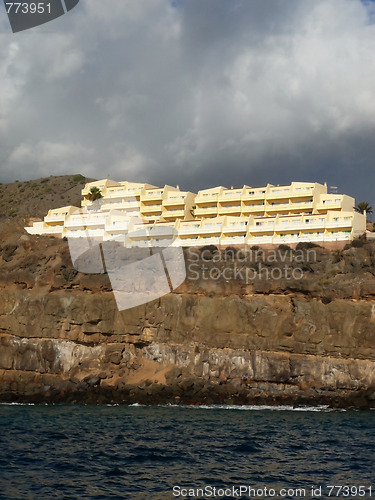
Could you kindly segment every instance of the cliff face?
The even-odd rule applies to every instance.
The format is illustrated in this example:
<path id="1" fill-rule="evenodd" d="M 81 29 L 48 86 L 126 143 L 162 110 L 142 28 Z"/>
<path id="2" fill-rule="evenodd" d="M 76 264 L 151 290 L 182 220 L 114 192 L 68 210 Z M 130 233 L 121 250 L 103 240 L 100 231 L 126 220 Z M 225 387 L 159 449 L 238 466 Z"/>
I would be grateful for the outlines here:
<path id="1" fill-rule="evenodd" d="M 282 249 L 270 259 L 270 253 L 248 256 L 238 253 L 187 251 L 187 279 L 176 291 L 150 303 L 120 312 L 117 308 L 107 275 L 89 275 L 78 273 L 72 268 L 67 243 L 60 240 L 7 233 L 2 237 L 0 269 L 0 400 L 7 401 L 154 403 L 284 403 L 372 406 L 375 399 L 375 244 L 366 243 L 361 247 L 332 252 L 318 248 L 293 251 Z M 271 271 L 283 268 L 283 275 Z"/>

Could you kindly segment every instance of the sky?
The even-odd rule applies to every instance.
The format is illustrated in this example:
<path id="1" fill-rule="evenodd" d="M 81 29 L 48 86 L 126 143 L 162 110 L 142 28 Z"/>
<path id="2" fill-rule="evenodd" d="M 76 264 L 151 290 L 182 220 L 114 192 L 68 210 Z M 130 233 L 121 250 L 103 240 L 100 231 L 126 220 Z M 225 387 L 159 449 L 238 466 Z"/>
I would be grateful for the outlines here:
<path id="1" fill-rule="evenodd" d="M 80 173 L 88 177 L 147 182 L 157 185 L 171 184 L 193 191 L 219 185 L 230 186 L 277 184 L 287 184 L 292 181 L 325 182 L 338 190 L 375 205 L 375 3 L 368 1 L 352 0 L 81 0 L 77 7 L 57 20 L 21 33 L 12 34 L 2 6 L 0 15 L 0 182 L 26 180 L 43 176 Z"/>

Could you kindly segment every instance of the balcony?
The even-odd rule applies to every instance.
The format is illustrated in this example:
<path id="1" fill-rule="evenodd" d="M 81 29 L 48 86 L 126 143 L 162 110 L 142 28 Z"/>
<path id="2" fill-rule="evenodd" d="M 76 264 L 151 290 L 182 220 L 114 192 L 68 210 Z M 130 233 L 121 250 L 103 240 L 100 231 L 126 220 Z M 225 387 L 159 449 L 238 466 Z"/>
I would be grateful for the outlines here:
<path id="1" fill-rule="evenodd" d="M 228 194 L 220 194 L 218 197 L 218 201 L 219 203 L 234 202 L 241 202 L 242 196 L 242 192 L 240 192 L 236 194 L 236 191 L 235 191 Z"/>
<path id="2" fill-rule="evenodd" d="M 212 244 L 217 245 L 220 243 L 220 239 L 218 235 L 217 237 L 200 237 L 198 241 L 198 244 L 201 245 L 208 245 Z"/>
<path id="3" fill-rule="evenodd" d="M 129 191 L 124 189 L 120 189 L 113 192 L 108 191 L 104 198 L 111 198 L 109 199 L 118 198 L 124 199 L 127 198 L 134 198 L 138 196 L 139 199 L 141 189 L 138 190 L 138 192 L 134 191 Z"/>
<path id="4" fill-rule="evenodd" d="M 114 222 L 105 224 L 105 230 L 106 232 L 121 231 L 126 231 L 128 230 L 129 222 L 127 221 L 116 221 Z"/>
<path id="5" fill-rule="evenodd" d="M 135 200 L 128 201 L 124 200 L 120 200 L 116 202 L 110 201 L 112 202 L 106 202 L 106 200 L 103 200 L 103 204 L 101 205 L 101 209 L 104 210 L 119 209 L 123 210 L 134 209 L 134 208 L 139 210 L 139 204 L 140 203 Z"/>
<path id="6" fill-rule="evenodd" d="M 104 228 L 91 228 L 86 231 L 86 232 L 88 236 L 97 237 L 103 237 L 104 233 Z"/>
<path id="7" fill-rule="evenodd" d="M 212 226 L 212 227 L 208 225 L 202 225 L 199 230 L 201 234 L 221 234 L 222 230 L 222 226 L 221 224 L 218 226 Z"/>
<path id="8" fill-rule="evenodd" d="M 200 226 L 196 227 L 192 226 L 185 228 L 183 228 L 183 227 L 178 230 L 179 235 L 188 235 L 192 234 L 194 235 L 198 233 L 200 233 L 201 229 Z"/>
<path id="9" fill-rule="evenodd" d="M 241 212 L 241 205 L 237 205 L 239 206 L 219 206 L 218 209 L 218 214 L 220 215 L 231 214 L 235 213 L 236 214 L 240 214 Z"/>
<path id="10" fill-rule="evenodd" d="M 332 234 L 326 233 L 323 238 L 321 238 L 324 242 L 335 241 L 345 241 L 350 240 L 352 239 L 352 235 L 349 233 L 338 232 L 337 234 Z"/>
<path id="11" fill-rule="evenodd" d="M 330 202 L 323 203 L 319 203 L 316 205 L 316 209 L 321 210 L 328 210 L 337 209 L 335 210 L 341 209 L 342 205 L 341 199 L 339 202 L 330 201 Z"/>
<path id="12" fill-rule="evenodd" d="M 84 227 L 82 226 L 86 225 L 86 221 L 84 217 L 70 217 L 66 220 L 65 225 L 66 228 L 75 227 Z"/>
<path id="13" fill-rule="evenodd" d="M 125 233 L 120 233 L 118 234 L 104 234 L 103 237 L 103 241 L 112 241 L 116 242 L 125 243 L 126 235 Z"/>
<path id="14" fill-rule="evenodd" d="M 157 213 L 161 214 L 162 210 L 162 205 L 160 204 L 157 205 L 142 205 L 141 208 L 141 214 L 144 214 Z"/>
<path id="15" fill-rule="evenodd" d="M 330 221 L 326 222 L 325 227 L 328 228 L 342 228 L 347 227 L 351 228 L 353 223 L 353 220 L 345 220 L 341 219 L 338 221 Z"/>
<path id="16" fill-rule="evenodd" d="M 284 192 L 286 191 L 278 193 L 268 192 L 266 195 L 266 200 L 283 199 L 288 199 L 289 201 L 290 193 L 291 195 L 290 191 Z"/>
<path id="17" fill-rule="evenodd" d="M 237 225 L 231 226 L 232 225 L 227 225 L 222 227 L 222 232 L 226 234 L 235 233 L 244 233 L 244 235 L 247 231 L 247 225 L 239 226 L 241 225 Z"/>
<path id="18" fill-rule="evenodd" d="M 286 203 L 282 204 L 274 205 L 266 205 L 265 210 L 267 213 L 270 212 L 274 212 L 289 211 L 292 206 L 294 207 L 294 204 Z"/>
<path id="19" fill-rule="evenodd" d="M 172 226 L 165 226 L 161 225 L 159 226 L 155 226 L 148 228 L 149 234 L 149 236 L 153 238 L 156 237 L 164 237 L 164 238 L 172 240 L 173 238 L 177 237 L 178 234 L 176 229 Z"/>
<path id="20" fill-rule="evenodd" d="M 210 193 L 206 195 L 200 195 L 198 194 L 195 199 L 195 203 L 198 204 L 200 204 L 216 202 L 218 201 L 219 193 L 214 193 L 216 194 Z"/>
<path id="21" fill-rule="evenodd" d="M 177 209 L 175 210 L 163 210 L 162 215 L 165 218 L 171 218 L 184 217 L 185 213 L 185 210 L 183 209 Z"/>
<path id="22" fill-rule="evenodd" d="M 213 216 L 217 215 L 218 211 L 217 205 L 213 207 L 204 207 L 206 208 L 197 207 L 195 210 L 195 216 L 198 217 L 202 217 Z"/>
<path id="23" fill-rule="evenodd" d="M 311 203 L 304 203 L 299 204 L 291 203 L 290 206 L 289 210 L 291 214 L 296 214 L 305 213 L 307 210 L 311 212 L 313 211 L 313 204 Z"/>
<path id="24" fill-rule="evenodd" d="M 309 241 L 304 239 L 303 239 L 298 235 L 296 236 L 288 235 L 286 236 L 276 236 L 273 238 L 273 242 L 276 244 L 282 244 L 297 243 L 301 241 Z"/>
<path id="25" fill-rule="evenodd" d="M 71 238 L 80 237 L 87 237 L 87 232 L 84 230 L 66 230 L 65 235 L 67 237 L 73 237 Z"/>
<path id="26" fill-rule="evenodd" d="M 195 238 L 183 238 L 179 240 L 175 240 L 175 241 L 172 246 L 178 246 L 187 247 L 192 246 L 194 247 L 200 245 L 199 240 L 200 239 L 193 237 Z"/>
<path id="27" fill-rule="evenodd" d="M 274 232 L 275 228 L 275 226 L 272 222 L 272 224 L 269 224 L 248 226 L 248 231 L 249 233 L 260 232 Z"/>
<path id="28" fill-rule="evenodd" d="M 84 219 L 84 224 L 87 226 L 91 226 L 104 225 L 106 221 L 106 217 L 103 216 L 103 217 L 92 218 L 90 217 L 86 219 Z"/>
<path id="29" fill-rule="evenodd" d="M 323 231 L 326 223 L 325 221 L 321 221 L 323 222 L 305 223 L 300 224 L 302 225 L 297 225 L 296 228 L 300 228 L 303 230 L 318 229 L 322 229 Z"/>
<path id="30" fill-rule="evenodd" d="M 45 216 L 44 221 L 47 222 L 60 222 L 58 221 L 64 222 L 66 217 L 67 217 L 66 214 L 55 214 L 53 215 L 49 215 Z"/>
<path id="31" fill-rule="evenodd" d="M 228 237 L 220 238 L 220 245 L 240 245 L 245 243 L 245 236 L 235 236 L 233 237 Z"/>
<path id="32" fill-rule="evenodd" d="M 44 234 L 62 234 L 64 230 L 64 226 L 62 225 L 60 226 L 44 226 L 43 233 Z"/>
<path id="33" fill-rule="evenodd" d="M 248 214 L 256 212 L 264 212 L 265 208 L 265 204 L 251 205 L 242 204 L 241 210 L 242 214 Z"/>
<path id="34" fill-rule="evenodd" d="M 259 235 L 254 237 L 250 236 L 246 237 L 245 242 L 250 245 L 261 244 L 272 244 L 274 239 L 273 236 L 263 236 Z"/>
<path id="35" fill-rule="evenodd" d="M 159 192 L 161 191 L 157 192 L 146 192 L 146 194 L 142 194 L 141 197 L 141 202 L 145 202 L 158 199 L 158 200 L 162 200 L 163 194 L 163 192 Z"/>
<path id="36" fill-rule="evenodd" d="M 241 198 L 242 201 L 260 200 L 264 200 L 266 195 L 266 193 L 259 193 L 255 192 L 255 194 L 251 194 L 247 193 L 243 194 Z"/>
<path id="37" fill-rule="evenodd" d="M 183 195 L 182 197 L 170 198 L 163 200 L 163 205 L 166 206 L 184 206 L 185 201 L 185 197 Z"/>

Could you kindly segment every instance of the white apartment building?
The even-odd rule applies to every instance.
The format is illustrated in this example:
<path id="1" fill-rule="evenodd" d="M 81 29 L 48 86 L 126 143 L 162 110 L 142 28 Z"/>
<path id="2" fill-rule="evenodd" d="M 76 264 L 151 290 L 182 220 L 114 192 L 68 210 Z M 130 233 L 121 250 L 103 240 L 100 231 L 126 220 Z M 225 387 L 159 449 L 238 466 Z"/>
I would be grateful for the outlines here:
<path id="1" fill-rule="evenodd" d="M 296 244 L 302 240 L 328 245 L 349 242 L 366 231 L 366 216 L 354 211 L 355 201 L 350 195 L 327 194 L 327 186 L 317 183 L 294 182 L 286 186 L 275 186 L 271 185 L 255 188 L 246 185 L 241 188 L 228 188 L 221 186 L 200 191 L 196 194 L 167 185 L 162 188 L 143 183 L 121 182 L 105 179 L 86 184 L 82 192 L 82 208 L 68 206 L 50 210 L 42 222 L 37 222 L 25 229 L 31 234 L 50 234 L 63 237 L 97 237 L 102 239 L 123 241 L 126 246 L 165 245 L 197 246 L 211 244 L 227 246 L 232 245 L 263 245 Z M 103 196 L 98 203 L 90 201 L 91 188 L 98 188 Z"/>

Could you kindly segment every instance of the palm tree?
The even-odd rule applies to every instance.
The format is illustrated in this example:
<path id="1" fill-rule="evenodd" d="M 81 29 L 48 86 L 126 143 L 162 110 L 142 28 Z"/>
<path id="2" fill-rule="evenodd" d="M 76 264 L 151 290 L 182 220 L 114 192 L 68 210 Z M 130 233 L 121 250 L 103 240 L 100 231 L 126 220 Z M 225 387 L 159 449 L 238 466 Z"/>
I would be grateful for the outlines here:
<path id="1" fill-rule="evenodd" d="M 373 209 L 368 202 L 362 201 L 363 202 L 359 202 L 355 208 L 356 211 L 362 214 L 366 211 L 366 214 L 371 214 L 373 213 Z"/>
<path id="2" fill-rule="evenodd" d="M 93 202 L 103 197 L 99 188 L 97 187 L 91 187 L 90 190 L 90 192 L 88 196 L 88 199 Z"/>

